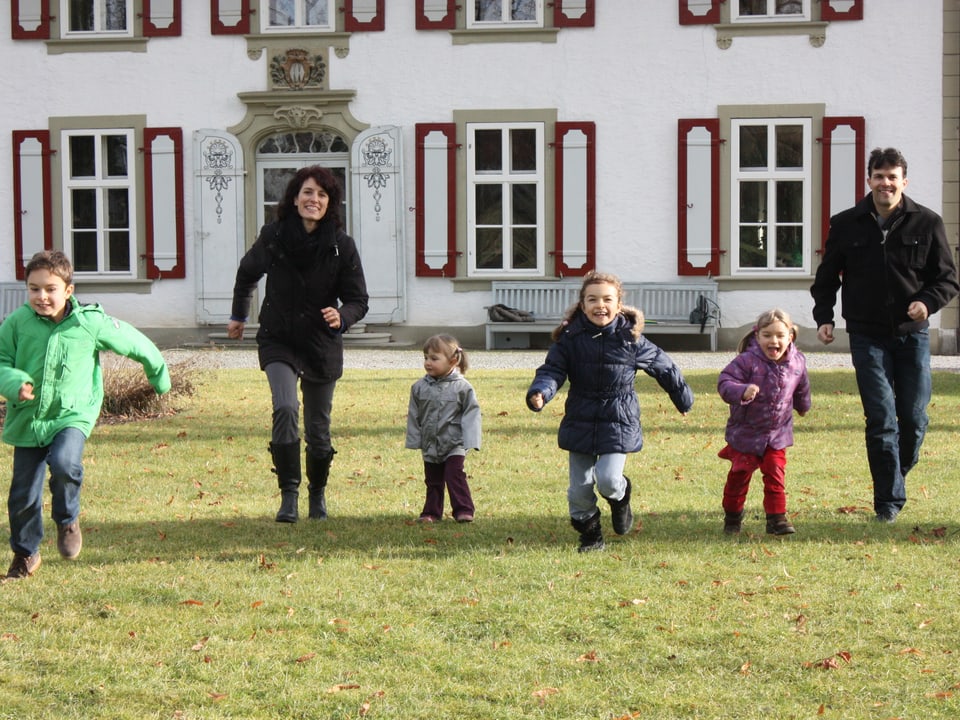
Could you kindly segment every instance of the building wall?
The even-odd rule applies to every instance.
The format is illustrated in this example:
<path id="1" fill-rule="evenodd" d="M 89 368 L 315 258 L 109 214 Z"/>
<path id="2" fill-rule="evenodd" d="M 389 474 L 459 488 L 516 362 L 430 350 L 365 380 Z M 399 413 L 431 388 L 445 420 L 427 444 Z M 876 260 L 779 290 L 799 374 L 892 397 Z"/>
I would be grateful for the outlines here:
<path id="1" fill-rule="evenodd" d="M 713 26 L 680 26 L 675 1 L 597 0 L 595 27 L 560 31 L 554 43 L 453 43 L 450 33 L 415 31 L 414 3 L 390 1 L 384 32 L 353 33 L 346 54 L 329 53 L 329 88 L 356 91 L 350 112 L 363 125 L 398 125 L 402 130 L 406 218 L 401 229 L 405 250 L 406 321 L 401 336 L 417 336 L 416 328 L 449 327 L 468 333 L 483 323 L 490 292 L 468 283 L 414 275 L 414 124 L 451 121 L 455 110 L 555 108 L 558 119 L 597 123 L 597 268 L 616 272 L 626 280 L 670 281 L 677 279 L 677 119 L 717 116 L 718 106 L 824 104 L 829 115 L 865 117 L 867 147 L 896 145 L 910 162 L 910 196 L 936 210 L 944 210 L 944 175 L 956 167 L 956 137 L 946 138 L 943 67 L 951 64 L 944 37 L 956 53 L 956 35 L 943 34 L 944 17 L 956 27 L 956 0 L 944 4 L 874 0 L 866 3 L 863 21 L 829 23 L 823 45 L 817 48 L 806 35 L 736 37 L 728 49 L 719 48 Z M 181 37 L 151 39 L 145 52 L 50 54 L 42 41 L 11 41 L 9 14 L 0 14 L 0 62 L 7 70 L 0 79 L 0 164 L 3 177 L 12 178 L 11 131 L 48 127 L 50 117 L 143 114 L 150 126 L 181 126 L 186 139 L 199 128 L 232 128 L 243 120 L 247 108 L 237 95 L 266 89 L 268 55 L 251 59 L 243 36 L 211 36 L 208 3 L 184 1 Z M 135 293 L 79 288 L 81 298 L 102 301 L 109 311 L 142 327 L 175 329 L 196 327 L 195 246 L 192 154 L 186 146 L 184 214 L 187 222 L 187 278 L 159 281 Z M 803 328 L 813 324 L 807 282 L 757 290 L 739 284 L 721 296 L 724 337 L 737 339 L 760 311 L 772 305 L 786 306 Z M 13 201 L 11 184 L 0 183 L 0 282 L 13 281 Z M 245 228 L 251 241 L 257 228 Z M 956 94 L 946 103 L 956 108 Z"/>

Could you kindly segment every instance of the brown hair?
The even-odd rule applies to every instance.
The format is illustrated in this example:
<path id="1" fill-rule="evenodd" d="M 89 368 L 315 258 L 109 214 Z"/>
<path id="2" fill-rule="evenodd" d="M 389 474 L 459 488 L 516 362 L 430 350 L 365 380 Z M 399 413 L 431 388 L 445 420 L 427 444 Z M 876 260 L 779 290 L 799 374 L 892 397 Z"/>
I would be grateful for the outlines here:
<path id="1" fill-rule="evenodd" d="M 425 341 L 422 350 L 425 356 L 428 352 L 439 352 L 455 363 L 461 374 L 465 374 L 469 366 L 467 356 L 456 338 L 447 334 L 438 334 L 430 337 Z"/>
<path id="2" fill-rule="evenodd" d="M 738 353 L 744 352 L 748 346 L 751 338 L 755 337 L 757 331 L 775 322 L 781 322 L 787 327 L 790 333 L 792 342 L 796 342 L 798 332 L 798 328 L 792 321 L 789 314 L 785 311 L 779 308 L 775 308 L 761 313 L 751 331 L 744 336 L 740 341 L 737 348 Z"/>
<path id="3" fill-rule="evenodd" d="M 25 267 L 25 278 L 29 278 L 30 274 L 37 270 L 46 270 L 62 279 L 67 286 L 73 285 L 73 267 L 71 262 L 63 252 L 54 250 L 44 250 L 34 254 Z"/>
<path id="4" fill-rule="evenodd" d="M 296 216 L 296 199 L 303 185 L 310 177 L 327 193 L 329 200 L 322 222 L 329 219 L 337 229 L 342 227 L 341 209 L 342 193 L 339 182 L 335 175 L 328 169 L 318 165 L 314 165 L 299 169 L 287 185 L 282 199 L 277 205 L 276 211 L 278 219 L 283 220 L 290 216 Z"/>
<path id="5" fill-rule="evenodd" d="M 582 310 L 582 306 L 588 287 L 597 284 L 610 284 L 615 288 L 621 307 L 621 313 L 631 316 L 635 323 L 635 335 L 639 336 L 643 329 L 644 321 L 643 312 L 622 304 L 623 292 L 622 283 L 619 277 L 613 274 L 590 271 L 584 278 L 580 289 L 577 303 L 569 307 L 565 313 L 560 325 L 551 332 L 551 338 L 554 342 L 560 337 L 564 329 L 578 312 Z"/>

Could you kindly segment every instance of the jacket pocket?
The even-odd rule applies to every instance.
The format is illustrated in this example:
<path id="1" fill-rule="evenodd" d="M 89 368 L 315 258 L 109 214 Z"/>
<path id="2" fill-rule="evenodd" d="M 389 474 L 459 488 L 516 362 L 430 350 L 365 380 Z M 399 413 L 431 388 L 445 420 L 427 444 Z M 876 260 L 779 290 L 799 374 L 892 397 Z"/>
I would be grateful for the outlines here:
<path id="1" fill-rule="evenodd" d="M 900 238 L 900 243 L 905 263 L 910 267 L 916 269 L 925 267 L 930 248 L 930 237 L 926 235 L 905 235 Z"/>

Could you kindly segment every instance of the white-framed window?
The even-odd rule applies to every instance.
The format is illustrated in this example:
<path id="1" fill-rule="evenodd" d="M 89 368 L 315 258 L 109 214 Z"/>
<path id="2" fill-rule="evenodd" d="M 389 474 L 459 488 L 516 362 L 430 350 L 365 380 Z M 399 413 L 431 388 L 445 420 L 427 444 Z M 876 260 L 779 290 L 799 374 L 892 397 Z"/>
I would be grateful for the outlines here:
<path id="1" fill-rule="evenodd" d="M 60 14 L 63 38 L 97 36 L 133 37 L 133 0 L 61 0 Z"/>
<path id="2" fill-rule="evenodd" d="M 63 221 L 64 250 L 71 257 L 78 276 L 86 274 L 133 276 L 136 270 L 136 211 L 134 174 L 136 145 L 133 129 L 65 130 L 60 138 L 64 155 L 62 165 L 64 202 Z"/>
<path id="3" fill-rule="evenodd" d="M 538 275 L 543 273 L 545 265 L 545 128 L 543 123 L 519 123 L 468 123 L 466 127 L 467 137 L 467 167 L 466 182 L 468 275 L 474 276 L 511 274 Z"/>
<path id="4" fill-rule="evenodd" d="M 810 10 L 810 0 L 732 0 L 730 10 L 732 22 L 809 21 L 811 17 Z"/>
<path id="5" fill-rule="evenodd" d="M 467 11 L 467 28 L 480 28 L 501 26 L 518 27 L 526 26 L 533 27 L 543 27 L 543 0 L 469 0 L 465 4 Z"/>
<path id="6" fill-rule="evenodd" d="M 731 181 L 730 204 L 731 272 L 735 275 L 768 274 L 772 272 L 809 274 L 811 270 L 812 202 L 812 118 L 751 118 L 731 120 Z"/>
<path id="7" fill-rule="evenodd" d="M 260 0 L 261 31 L 265 33 L 281 32 L 322 31 L 334 31 L 336 26 L 331 0 Z"/>

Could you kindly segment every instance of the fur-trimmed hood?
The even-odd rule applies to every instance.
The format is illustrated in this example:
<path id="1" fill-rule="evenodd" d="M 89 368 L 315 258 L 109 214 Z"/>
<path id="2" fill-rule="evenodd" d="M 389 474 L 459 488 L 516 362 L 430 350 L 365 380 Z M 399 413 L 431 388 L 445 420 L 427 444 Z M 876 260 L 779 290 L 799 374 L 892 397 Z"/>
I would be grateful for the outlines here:
<path id="1" fill-rule="evenodd" d="M 635 341 L 639 339 L 644 329 L 644 315 L 642 311 L 632 306 L 626 305 L 621 305 L 620 314 L 630 325 L 632 337 Z M 565 314 L 563 320 L 559 326 L 552 331 L 551 338 L 555 343 L 577 315 L 582 315 L 585 322 L 590 322 L 586 318 L 581 309 L 578 303 L 569 308 Z"/>

